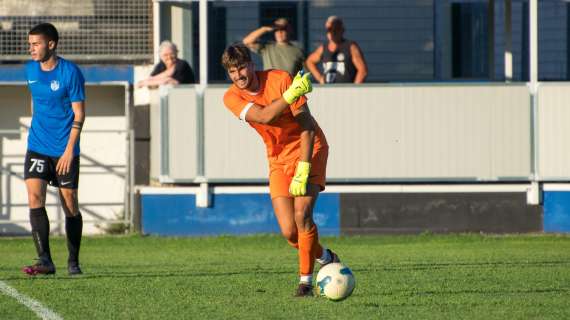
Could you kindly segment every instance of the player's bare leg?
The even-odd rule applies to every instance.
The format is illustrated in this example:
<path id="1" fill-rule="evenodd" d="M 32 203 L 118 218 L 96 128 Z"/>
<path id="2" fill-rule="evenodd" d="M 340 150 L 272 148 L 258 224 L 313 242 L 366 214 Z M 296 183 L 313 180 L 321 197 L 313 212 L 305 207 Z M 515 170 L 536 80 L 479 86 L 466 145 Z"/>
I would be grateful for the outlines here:
<path id="1" fill-rule="evenodd" d="M 28 196 L 28 203 L 30 210 L 30 222 L 32 229 L 32 235 L 38 256 L 38 261 L 36 264 L 24 267 L 22 271 L 29 275 L 46 274 L 55 274 L 55 267 L 52 260 L 49 244 L 49 235 L 50 229 L 49 222 L 45 208 L 45 203 L 47 187 L 47 182 L 41 179 L 30 178 L 25 180 Z"/>
<path id="2" fill-rule="evenodd" d="M 295 218 L 294 201 L 292 197 L 279 197 L 272 199 L 272 201 L 276 217 L 280 227 L 282 234 L 291 246 L 299 250 L 298 233 Z M 313 289 L 311 283 L 300 283 L 295 296 L 308 296 L 312 295 Z"/>
<path id="3" fill-rule="evenodd" d="M 79 210 L 77 189 L 60 188 L 59 191 L 61 203 L 66 216 L 66 226 L 65 224 L 67 240 L 67 245 L 69 253 L 68 262 L 68 273 L 71 275 L 75 275 L 82 274 L 79 264 L 79 252 L 82 234 L 82 229 L 83 223 L 81 214 Z"/>
<path id="4" fill-rule="evenodd" d="M 36 208 L 45 207 L 46 194 L 47 190 L 47 182 L 41 179 L 30 178 L 25 180 L 28 196 L 28 204 L 31 209 Z"/>
<path id="5" fill-rule="evenodd" d="M 313 212 L 320 190 L 320 186 L 312 184 L 307 185 L 307 195 L 302 197 L 294 197 L 295 219 L 299 234 L 300 254 L 301 282 L 297 294 L 299 296 L 313 295 L 305 292 L 310 288 L 302 288 L 302 283 L 307 283 L 312 284 L 312 277 L 315 259 L 320 265 L 325 265 L 332 262 L 341 262 L 336 254 L 329 249 L 321 246 L 318 236 L 318 231 L 313 219 Z"/>
<path id="6" fill-rule="evenodd" d="M 290 197 L 279 197 L 272 200 L 273 205 L 276 217 L 281 229 L 281 233 L 292 247 L 299 249 L 299 234 L 297 225 L 295 219 L 295 215 L 294 198 Z M 295 295 L 300 297 L 307 296 L 312 296 L 313 290 L 311 280 L 303 282 L 301 281 Z M 299 258 L 301 262 L 301 251 L 299 251 Z M 304 275 L 301 275 L 301 280 L 303 280 Z"/>
<path id="7" fill-rule="evenodd" d="M 298 235 L 297 228 L 294 217 L 294 212 L 293 197 L 279 197 L 272 199 L 272 202 L 274 210 L 281 232 L 283 236 L 288 242 L 291 246 L 297 249 L 299 248 L 298 243 Z"/>
<path id="8" fill-rule="evenodd" d="M 320 191 L 320 186 L 309 184 L 307 188 L 307 196 L 301 197 L 279 197 L 272 200 L 275 213 L 282 233 L 292 247 L 299 249 L 299 257 L 300 283 L 295 296 L 311 296 L 313 292 L 312 281 L 315 257 L 319 263 L 324 264 L 335 261 L 340 261 L 336 255 L 328 249 L 324 249 L 319 243 L 318 236 L 318 232 L 312 216 L 313 209 Z"/>

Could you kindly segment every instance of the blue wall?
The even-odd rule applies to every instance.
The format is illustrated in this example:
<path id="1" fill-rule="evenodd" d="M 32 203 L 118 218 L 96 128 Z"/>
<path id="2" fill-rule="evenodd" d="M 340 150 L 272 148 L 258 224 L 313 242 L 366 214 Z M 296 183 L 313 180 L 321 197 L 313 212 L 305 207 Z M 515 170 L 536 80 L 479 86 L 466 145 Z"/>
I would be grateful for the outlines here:
<path id="1" fill-rule="evenodd" d="M 120 81 L 133 83 L 134 75 L 134 70 L 132 65 L 78 65 L 82 72 L 87 83 L 96 83 L 114 81 Z M 0 67 L 0 82 L 26 82 L 24 64 L 20 64 L 16 65 L 5 65 Z"/>
<path id="2" fill-rule="evenodd" d="M 142 214 L 142 229 L 144 234 L 172 236 L 196 236 L 230 234 L 279 233 L 279 227 L 274 214 L 269 194 L 213 194 L 212 208 L 196 208 L 195 203 L 195 195 L 191 194 L 141 194 Z M 320 195 L 314 210 L 314 219 L 318 226 L 320 235 L 340 235 L 339 195 L 326 193 Z"/>
<path id="3" fill-rule="evenodd" d="M 480 230 L 491 233 L 546 232 L 570 233 L 570 191 L 545 191 L 543 207 L 526 206 L 526 194 L 456 194 L 385 194 L 381 193 L 353 194 L 324 193 L 320 195 L 314 210 L 314 218 L 321 234 L 326 235 L 373 233 L 407 233 L 425 230 L 436 230 L 433 232 L 476 232 Z M 146 234 L 169 236 L 200 236 L 229 234 L 280 233 L 268 193 L 250 194 L 213 194 L 211 208 L 196 208 L 194 194 L 143 194 L 141 196 L 142 231 Z M 434 199 L 444 199 L 446 203 L 460 203 L 465 204 L 449 212 L 409 212 L 405 210 L 410 204 L 432 201 Z M 482 213 L 477 211 L 478 218 L 473 221 L 460 218 L 471 213 L 470 208 L 481 199 L 497 206 L 488 205 L 489 212 Z M 428 215 L 428 219 L 440 219 L 444 226 L 439 229 L 420 219 L 424 215 Z M 530 223 L 532 229 L 521 227 L 521 223 Z M 461 228 L 456 230 L 452 227 L 459 222 Z M 490 224 L 495 228 L 485 228 L 485 223 Z M 506 202 L 517 205 L 505 206 Z M 373 213 L 375 219 L 370 219 Z M 401 225 L 408 220 L 408 224 Z"/>
<path id="4" fill-rule="evenodd" d="M 544 193 L 544 232 L 570 232 L 570 191 L 548 191 Z"/>

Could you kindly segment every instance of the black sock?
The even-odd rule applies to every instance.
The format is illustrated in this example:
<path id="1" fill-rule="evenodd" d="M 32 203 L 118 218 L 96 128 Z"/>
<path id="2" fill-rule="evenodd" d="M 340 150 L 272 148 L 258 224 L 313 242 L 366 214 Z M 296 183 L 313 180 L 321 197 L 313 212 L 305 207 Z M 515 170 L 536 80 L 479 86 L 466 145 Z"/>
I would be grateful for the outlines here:
<path id="1" fill-rule="evenodd" d="M 38 208 L 30 209 L 30 221 L 32 229 L 32 235 L 39 259 L 45 262 L 52 262 L 49 244 L 49 240 L 50 226 L 47 214 L 45 207 Z"/>
<path id="2" fill-rule="evenodd" d="M 66 217 L 66 226 L 65 224 L 67 240 L 67 245 L 69 253 L 68 263 L 78 263 L 80 246 L 82 234 L 83 220 L 80 212 L 78 212 L 78 215 L 73 217 Z"/>

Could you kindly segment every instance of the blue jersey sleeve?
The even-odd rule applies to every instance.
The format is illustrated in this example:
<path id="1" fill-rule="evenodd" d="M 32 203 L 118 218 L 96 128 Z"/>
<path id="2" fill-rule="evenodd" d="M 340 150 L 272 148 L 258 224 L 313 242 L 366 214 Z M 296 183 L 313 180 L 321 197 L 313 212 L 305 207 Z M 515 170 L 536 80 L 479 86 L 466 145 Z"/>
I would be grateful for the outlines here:
<path id="1" fill-rule="evenodd" d="M 69 96 L 71 102 L 80 102 L 85 100 L 84 86 L 85 82 L 84 78 L 80 69 L 76 67 L 74 67 L 71 74 L 69 86 Z"/>

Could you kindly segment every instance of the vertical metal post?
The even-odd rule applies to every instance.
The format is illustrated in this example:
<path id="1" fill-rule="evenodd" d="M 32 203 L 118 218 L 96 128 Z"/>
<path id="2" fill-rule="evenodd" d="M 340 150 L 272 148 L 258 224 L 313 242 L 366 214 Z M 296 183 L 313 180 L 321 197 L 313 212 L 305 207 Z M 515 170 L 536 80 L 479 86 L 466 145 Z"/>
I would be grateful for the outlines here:
<path id="1" fill-rule="evenodd" d="M 208 41 L 207 37 L 208 33 L 208 0 L 200 0 L 199 7 L 199 41 L 200 45 L 199 50 L 200 72 L 200 85 L 206 86 L 208 82 Z"/>
<path id="2" fill-rule="evenodd" d="M 153 60 L 154 64 L 158 63 L 159 59 L 159 54 L 158 50 L 160 43 L 160 17 L 161 19 L 160 12 L 160 2 L 155 0 L 154 2 L 153 0 L 153 50 L 154 48 L 153 56 Z"/>
<path id="3" fill-rule="evenodd" d="M 210 199 L 208 183 L 205 174 L 205 162 L 204 107 L 204 97 L 208 82 L 208 0 L 200 0 L 199 7 L 199 58 L 200 64 L 199 68 L 200 80 L 200 84 L 196 86 L 197 100 L 197 120 L 197 177 L 194 182 L 200 183 L 200 189 L 196 196 L 196 207 L 206 207 L 210 206 Z"/>
<path id="4" fill-rule="evenodd" d="M 439 45 L 438 41 L 437 24 L 438 20 L 437 7 L 437 0 L 432 0 L 432 15 L 433 19 L 432 30 L 433 51 L 432 60 L 432 76 L 434 80 L 441 80 L 439 68 L 438 53 L 438 45 Z"/>
<path id="5" fill-rule="evenodd" d="M 204 94 L 205 94 L 202 84 L 195 86 L 196 92 L 196 158 L 196 182 L 200 183 L 205 181 L 205 154 L 204 156 L 205 148 L 205 144 L 204 140 L 205 136 L 204 131 L 205 131 L 204 118 Z"/>
<path id="6" fill-rule="evenodd" d="M 504 72 L 505 80 L 509 82 L 513 80 L 513 69 L 512 46 L 512 0 L 504 0 L 505 11 L 504 14 L 504 22 L 505 28 L 504 35 L 505 39 L 504 43 L 505 47 L 504 54 L 504 61 L 505 67 Z"/>
<path id="7" fill-rule="evenodd" d="M 129 192 L 129 211 L 125 215 L 124 219 L 129 225 L 129 229 L 132 231 L 134 227 L 134 214 L 135 216 L 134 208 L 139 207 L 135 205 L 135 195 L 134 197 L 135 189 L 135 138 L 134 119 L 133 117 L 135 113 L 133 111 L 134 106 L 133 99 L 133 85 L 129 83 L 126 87 L 126 101 L 128 113 L 128 120 L 129 126 L 128 130 L 129 142 L 128 148 L 129 156 L 128 158 L 129 162 L 129 174 L 128 178 Z"/>
<path id="8" fill-rule="evenodd" d="M 527 203 L 537 205 L 541 203 L 541 195 L 539 181 L 540 177 L 539 170 L 539 165 L 538 114 L 538 96 L 537 98 L 538 89 L 538 4 L 537 0 L 529 0 L 529 74 L 530 76 L 529 87 L 531 98 L 531 166 L 532 174 L 531 185 L 527 193 Z"/>
<path id="9" fill-rule="evenodd" d="M 129 224 L 129 229 L 133 231 L 134 225 L 134 214 L 135 216 L 134 208 L 136 208 L 135 201 L 135 194 L 134 196 L 135 190 L 134 184 L 135 170 L 135 151 L 134 153 L 135 147 L 135 132 L 133 128 L 128 131 L 129 137 L 129 175 L 128 179 L 129 189 L 129 209 L 128 214 L 125 214 L 124 218 L 125 222 Z"/>
<path id="10" fill-rule="evenodd" d="M 159 182 L 167 178 L 169 174 L 169 132 L 170 134 L 169 125 L 169 119 L 168 86 L 159 86 L 160 102 L 160 148 L 161 152 L 160 161 L 160 169 Z"/>
<path id="11" fill-rule="evenodd" d="M 489 80 L 495 80 L 495 55 L 494 57 L 495 51 L 495 0 L 489 0 L 488 3 L 488 76 Z"/>
<path id="12" fill-rule="evenodd" d="M 124 108 L 125 116 L 126 148 L 125 152 L 126 160 L 126 174 L 124 183 L 125 185 L 124 209 L 124 213 L 123 220 L 127 222 L 127 220 L 131 214 L 131 210 L 132 206 L 131 197 L 132 190 L 130 182 L 131 178 L 133 175 L 133 169 L 131 165 L 132 161 L 133 154 L 131 152 L 132 143 L 135 139 L 132 139 L 132 126 L 130 99 L 130 85 L 126 83 L 124 92 L 125 96 L 125 110 Z"/>
<path id="13" fill-rule="evenodd" d="M 529 0 L 529 35 L 530 57 L 529 61 L 530 71 L 530 83 L 536 85 L 538 81 L 538 64 L 537 66 L 538 58 L 538 5 L 537 0 Z"/>
<path id="14" fill-rule="evenodd" d="M 205 92 L 208 82 L 208 41 L 207 37 L 208 31 L 208 10 L 207 12 L 208 5 L 207 0 L 200 0 L 199 7 L 199 71 L 200 83 L 196 87 L 197 127 L 197 182 L 201 183 L 205 181 L 204 138 L 204 98 Z"/>

